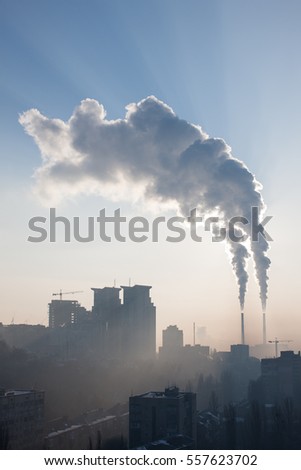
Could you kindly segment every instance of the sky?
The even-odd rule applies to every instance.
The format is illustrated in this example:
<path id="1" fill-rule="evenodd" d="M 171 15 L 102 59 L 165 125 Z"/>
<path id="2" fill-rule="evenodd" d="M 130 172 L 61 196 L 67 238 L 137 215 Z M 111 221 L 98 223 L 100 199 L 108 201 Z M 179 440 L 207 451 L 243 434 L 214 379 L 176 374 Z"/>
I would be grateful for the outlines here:
<path id="1" fill-rule="evenodd" d="M 225 349 L 240 340 L 240 312 L 237 283 L 223 243 L 211 243 L 209 236 L 200 244 L 187 239 L 179 244 L 167 243 L 162 236 L 158 243 L 111 242 L 65 243 L 61 239 L 56 242 L 30 243 L 28 221 L 35 216 L 49 217 L 49 207 L 55 207 L 58 214 L 69 218 L 78 217 L 84 223 L 88 216 L 95 218 L 103 207 L 111 215 L 117 207 L 129 218 L 139 215 L 150 219 L 162 215 L 176 215 L 175 211 L 157 203 L 152 204 L 113 185 L 110 193 L 77 190 L 78 181 L 74 182 L 73 195 L 62 193 L 55 205 L 48 194 L 42 198 L 33 175 L 42 164 L 40 149 L 19 122 L 19 115 L 35 107 L 47 118 L 68 121 L 82 101 L 90 98 L 102 104 L 107 112 L 106 120 L 124 119 L 129 103 L 137 103 L 151 95 L 170 107 L 180 119 L 199 126 L 211 137 L 223 138 L 232 149 L 232 155 L 243 163 L 262 185 L 261 194 L 266 205 L 266 215 L 274 216 L 268 226 L 273 239 L 268 255 L 271 261 L 267 308 L 268 338 L 290 339 L 295 350 L 301 347 L 300 328 L 299 269 L 301 260 L 298 234 L 301 228 L 299 214 L 300 194 L 300 105 L 301 61 L 299 51 L 301 6 L 299 1 L 188 0 L 140 1 L 104 0 L 74 1 L 59 0 L 29 1 L 1 0 L 0 29 L 1 158 L 0 187 L 1 286 L 0 311 L 2 323 L 47 323 L 47 306 L 54 292 L 80 290 L 77 299 L 89 309 L 92 303 L 92 288 L 134 283 L 152 285 L 152 298 L 157 308 L 158 344 L 161 338 L 161 330 L 170 324 L 177 324 L 183 331 L 186 344 L 192 341 L 192 325 L 205 326 L 213 346 Z M 251 345 L 261 342 L 261 305 L 253 264 L 248 262 L 249 281 L 245 302 L 246 339 Z M 131 182 L 131 190 L 138 187 L 138 180 Z"/>

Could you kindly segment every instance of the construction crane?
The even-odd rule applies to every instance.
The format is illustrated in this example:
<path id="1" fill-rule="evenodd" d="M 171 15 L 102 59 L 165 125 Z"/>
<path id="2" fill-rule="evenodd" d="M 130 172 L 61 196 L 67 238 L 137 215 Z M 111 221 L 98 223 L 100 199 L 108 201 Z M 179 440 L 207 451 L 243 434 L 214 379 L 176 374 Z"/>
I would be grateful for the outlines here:
<path id="1" fill-rule="evenodd" d="M 54 293 L 51 295 L 55 296 L 59 295 L 60 297 L 60 301 L 62 300 L 62 296 L 65 295 L 78 293 L 82 293 L 84 291 L 76 291 L 66 292 L 62 292 L 62 291 L 61 289 L 59 293 Z"/>
<path id="2" fill-rule="evenodd" d="M 277 359 L 278 355 L 278 344 L 281 343 L 288 343 L 293 341 L 291 340 L 280 340 L 276 338 L 278 337 L 275 337 L 275 340 L 271 340 L 267 342 L 272 343 L 276 344 L 275 345 L 275 356 Z"/>

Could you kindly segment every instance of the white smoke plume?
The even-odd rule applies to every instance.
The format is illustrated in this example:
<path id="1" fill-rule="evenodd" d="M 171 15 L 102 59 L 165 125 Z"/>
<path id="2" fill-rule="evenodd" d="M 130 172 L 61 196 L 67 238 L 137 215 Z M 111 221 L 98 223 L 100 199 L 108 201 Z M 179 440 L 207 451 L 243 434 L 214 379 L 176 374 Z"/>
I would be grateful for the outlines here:
<path id="1" fill-rule="evenodd" d="M 108 120 L 103 106 L 94 99 L 84 99 L 76 109 L 68 121 L 48 118 L 35 109 L 28 110 L 20 116 L 19 120 L 27 133 L 33 137 L 41 152 L 42 164 L 35 173 L 36 189 L 40 196 L 46 198 L 61 198 L 81 192 L 97 192 L 101 194 L 116 194 L 117 189 L 139 187 L 146 198 L 152 198 L 176 203 L 185 217 L 191 209 L 196 208 L 204 214 L 218 211 L 220 217 L 226 221 L 235 216 L 242 216 L 250 220 L 252 206 L 258 207 L 262 218 L 264 203 L 260 192 L 261 187 L 254 176 L 242 162 L 232 156 L 230 147 L 220 138 L 211 138 L 199 127 L 177 117 L 171 108 L 151 95 L 138 103 L 127 105 L 125 118 L 116 120 Z M 267 241 L 260 236 L 260 241 L 251 243 L 248 249 L 245 244 L 229 242 L 229 247 L 233 269 L 238 281 L 240 305 L 243 309 L 248 277 L 246 267 L 250 249 L 252 251 L 262 304 L 265 309 L 267 294 L 267 271 L 271 262 L 266 255 L 269 246 Z M 248 227 L 242 229 L 250 236 Z"/>

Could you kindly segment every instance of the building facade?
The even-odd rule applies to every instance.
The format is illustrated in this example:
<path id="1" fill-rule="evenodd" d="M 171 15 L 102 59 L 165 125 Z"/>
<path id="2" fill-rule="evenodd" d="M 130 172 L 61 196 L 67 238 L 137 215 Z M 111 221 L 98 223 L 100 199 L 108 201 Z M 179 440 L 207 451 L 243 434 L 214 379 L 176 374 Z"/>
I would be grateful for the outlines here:
<path id="1" fill-rule="evenodd" d="M 178 329 L 177 325 L 169 325 L 166 329 L 162 331 L 162 346 L 159 350 L 160 359 L 167 360 L 177 360 L 183 348 L 183 331 Z"/>
<path id="2" fill-rule="evenodd" d="M 300 351 L 296 354 L 292 351 L 281 351 L 280 357 L 271 359 L 262 359 L 261 364 L 261 381 L 263 389 L 263 398 L 265 403 L 273 404 L 277 403 L 281 404 L 285 399 L 291 399 L 294 404 L 300 408 L 301 408 L 301 360 Z"/>
<path id="3" fill-rule="evenodd" d="M 94 304 L 92 309 L 93 323 L 98 335 L 102 355 L 109 359 L 121 358 L 130 361 L 154 359 L 156 354 L 156 309 L 150 298 L 150 292 L 151 286 L 134 285 L 136 286 L 122 286 L 121 289 L 113 287 L 97 288 L 93 288 L 94 294 Z M 121 303 L 120 292 L 123 298 Z"/>
<path id="4" fill-rule="evenodd" d="M 0 443 L 2 449 L 41 449 L 43 444 L 44 410 L 44 392 L 33 390 L 11 390 L 7 391 L 2 389 L 0 392 Z"/>
<path id="5" fill-rule="evenodd" d="M 123 310 L 124 346 L 124 353 L 130 360 L 134 359 L 144 360 L 155 359 L 156 355 L 156 308 L 152 302 L 150 296 L 150 292 L 151 286 L 136 285 L 132 287 L 128 286 L 122 286 L 123 292 Z"/>
<path id="6" fill-rule="evenodd" d="M 49 310 L 49 328 L 58 328 L 64 326 L 69 326 L 77 324 L 85 320 L 87 313 L 86 309 L 79 304 L 77 300 L 53 300 L 48 304 Z"/>
<path id="7" fill-rule="evenodd" d="M 129 397 L 129 444 L 130 448 L 136 448 L 158 440 L 180 435 L 190 437 L 195 444 L 196 432 L 196 394 L 189 392 L 182 392 L 176 387 L 166 388 L 164 392 L 149 392 L 141 395 Z"/>

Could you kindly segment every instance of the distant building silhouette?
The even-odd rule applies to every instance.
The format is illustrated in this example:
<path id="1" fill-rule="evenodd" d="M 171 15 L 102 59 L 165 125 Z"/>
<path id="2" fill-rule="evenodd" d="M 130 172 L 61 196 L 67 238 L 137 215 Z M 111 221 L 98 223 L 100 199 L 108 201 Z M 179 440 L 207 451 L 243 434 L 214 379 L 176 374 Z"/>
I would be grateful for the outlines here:
<path id="1" fill-rule="evenodd" d="M 176 325 L 169 325 L 166 329 L 162 331 L 162 347 L 159 348 L 159 359 L 163 361 L 171 362 L 180 364 L 186 366 L 191 367 L 192 364 L 198 363 L 203 358 L 209 356 L 210 352 L 209 346 L 203 346 L 199 344 L 191 345 L 183 345 L 183 331 L 179 329 Z"/>
<path id="2" fill-rule="evenodd" d="M 208 345 L 207 328 L 204 326 L 198 326 L 196 332 L 196 341 L 200 343 L 206 344 L 207 343 Z"/>
<path id="3" fill-rule="evenodd" d="M 159 353 L 160 359 L 164 359 L 169 360 L 178 359 L 179 355 L 182 351 L 183 347 L 183 331 L 178 329 L 177 325 L 169 325 L 166 329 L 162 331 L 162 347 L 159 348 Z"/>
<path id="4" fill-rule="evenodd" d="M 259 359 L 268 358 L 273 358 L 275 353 L 275 348 L 273 344 L 267 343 L 265 344 L 259 344 L 252 346 L 250 346 L 250 350 L 251 356 L 255 357 Z"/>
<path id="5" fill-rule="evenodd" d="M 263 389 L 263 399 L 265 403 L 279 403 L 288 398 L 292 400 L 294 404 L 300 407 L 301 405 L 301 357 L 299 351 L 297 355 L 292 351 L 281 351 L 280 357 L 271 359 L 262 359 L 261 364 L 261 381 Z"/>
<path id="6" fill-rule="evenodd" d="M 73 325 L 79 323 L 84 320 L 87 314 L 86 309 L 79 304 L 77 300 L 53 300 L 48 304 L 49 308 L 49 328 L 56 328 L 64 326 L 68 326 Z"/>
<path id="7" fill-rule="evenodd" d="M 119 358 L 132 360 L 139 359 L 154 359 L 156 354 L 156 309 L 151 300 L 149 292 L 152 286 L 136 285 L 134 286 L 122 286 L 121 289 L 113 287 L 97 288 L 91 288 L 94 292 L 94 304 L 92 310 L 93 325 L 99 333 L 99 341 L 102 354 L 108 358 Z M 122 288 L 123 294 L 123 302 L 122 304 L 119 295 Z"/>
<path id="8" fill-rule="evenodd" d="M 0 339 L 4 340 L 9 346 L 19 348 L 25 349 L 31 352 L 35 353 L 39 353 L 47 350 L 47 343 L 46 339 L 48 332 L 48 328 L 43 325 L 15 324 L 5 325 L 0 324 Z"/>
<path id="9" fill-rule="evenodd" d="M 249 380 L 257 380 L 260 374 L 260 361 L 254 357 L 250 357 L 249 352 L 249 346 L 244 344 L 236 344 L 230 346 L 230 351 L 222 351 L 215 353 L 214 357 L 220 361 L 219 367 L 222 372 L 223 386 L 222 384 L 223 394 L 223 405 L 226 405 L 230 402 L 237 402 L 248 397 Z"/>
<path id="10" fill-rule="evenodd" d="M 96 328 L 95 333 L 97 336 L 97 340 L 99 347 L 100 354 L 104 357 L 111 358 L 120 357 L 122 350 L 122 333 L 123 329 L 122 308 L 121 301 L 119 296 L 121 288 L 105 287 L 103 288 L 92 288 L 94 295 L 94 303 L 92 309 L 92 322 L 93 328 Z"/>
<path id="11" fill-rule="evenodd" d="M 239 362 L 247 361 L 249 358 L 249 345 L 241 344 L 237 344 L 235 345 L 231 345 L 231 357 L 232 361 Z"/>
<path id="12" fill-rule="evenodd" d="M 0 389 L 0 444 L 2 449 L 41 449 L 43 442 L 44 410 L 44 392 L 32 390 L 8 390 Z"/>
<path id="13" fill-rule="evenodd" d="M 129 421 L 129 444 L 130 448 L 135 448 L 149 444 L 158 440 L 180 435 L 191 438 L 195 446 L 196 432 L 196 394 L 189 392 L 182 392 L 176 387 L 166 388 L 164 392 L 150 392 L 140 395 L 130 397 L 129 402 L 129 410 L 130 414 Z"/>
<path id="14" fill-rule="evenodd" d="M 152 302 L 150 296 L 150 292 L 151 286 L 139 285 L 134 285 L 133 287 L 127 286 L 121 286 L 123 290 L 123 317 L 125 333 L 124 337 L 125 341 L 125 353 L 129 358 L 152 359 L 156 358 L 156 308 Z"/>
<path id="15" fill-rule="evenodd" d="M 0 325 L 0 337 L 7 341 L 12 346 L 23 347 L 31 352 L 40 352 L 46 355 L 55 356 L 65 360 L 75 359 L 81 357 L 97 357 L 101 360 L 126 361 L 135 361 L 156 359 L 156 308 L 152 302 L 150 296 L 151 286 L 141 285 L 132 286 L 93 288 L 94 298 L 92 311 L 88 311 L 76 300 L 69 300 L 55 299 L 48 304 L 49 310 L 49 328 L 37 325 Z"/>
<path id="16" fill-rule="evenodd" d="M 194 344 L 196 345 L 185 345 L 183 349 L 184 358 L 187 360 L 191 360 L 193 361 L 198 360 L 202 357 L 208 357 L 210 354 L 210 348 L 209 346 L 205 346 L 198 344 Z"/>

